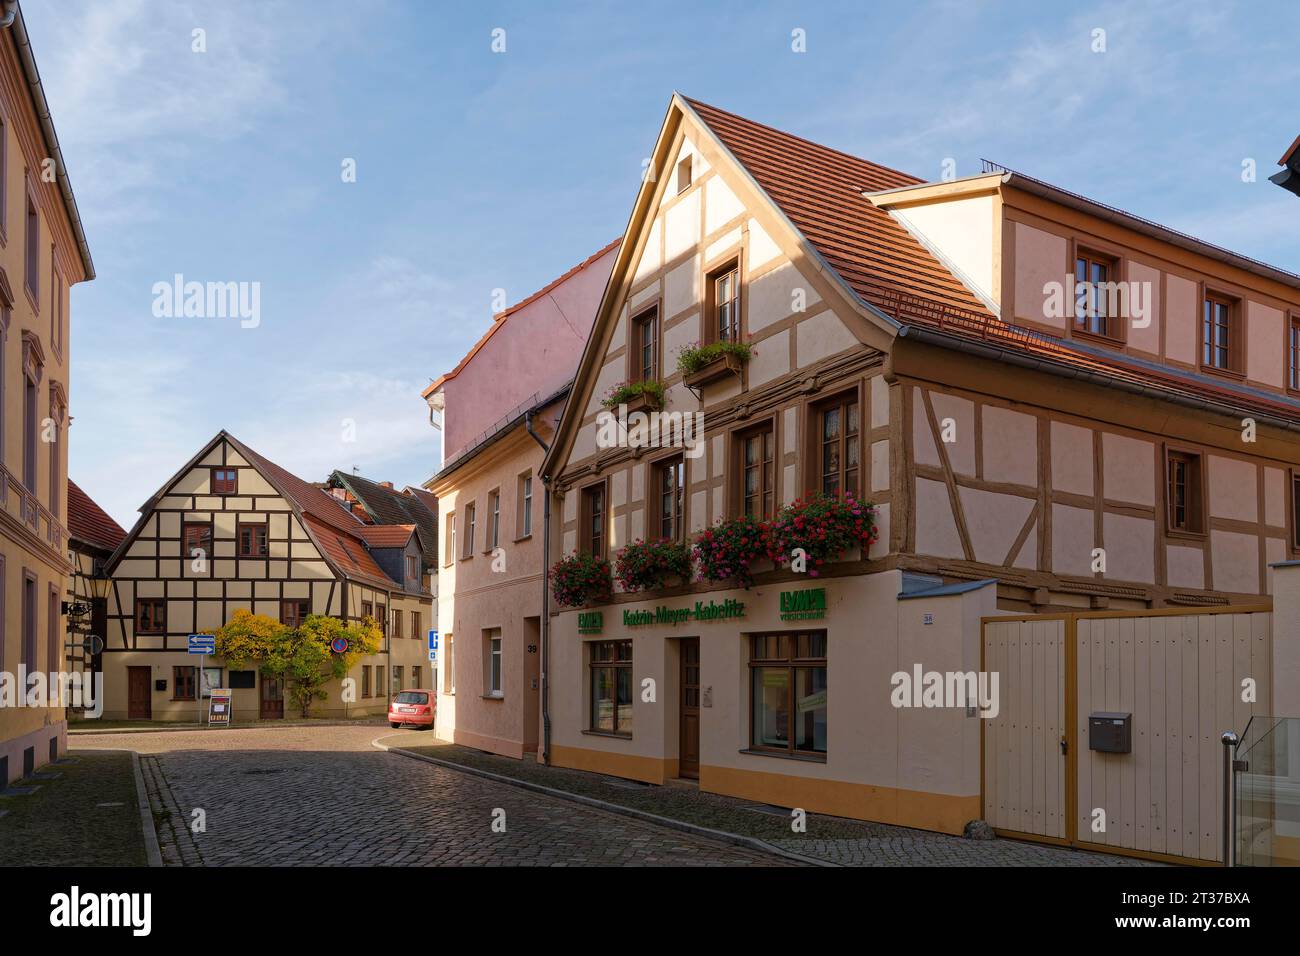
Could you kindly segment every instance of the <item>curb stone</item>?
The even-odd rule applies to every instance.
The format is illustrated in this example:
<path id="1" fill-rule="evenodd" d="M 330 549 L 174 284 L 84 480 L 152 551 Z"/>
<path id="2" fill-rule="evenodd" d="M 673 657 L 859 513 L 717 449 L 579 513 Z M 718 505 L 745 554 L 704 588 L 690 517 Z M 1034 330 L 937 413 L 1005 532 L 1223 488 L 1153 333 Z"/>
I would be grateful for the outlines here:
<path id="1" fill-rule="evenodd" d="M 401 748 L 383 745 L 380 737 L 371 741 L 372 745 L 378 749 L 523 789 L 578 803 L 685 832 L 746 847 L 808 865 L 824 867 L 838 867 L 836 863 L 807 856 L 780 847 L 763 840 L 701 826 L 616 804 L 590 797 L 429 756 Z"/>

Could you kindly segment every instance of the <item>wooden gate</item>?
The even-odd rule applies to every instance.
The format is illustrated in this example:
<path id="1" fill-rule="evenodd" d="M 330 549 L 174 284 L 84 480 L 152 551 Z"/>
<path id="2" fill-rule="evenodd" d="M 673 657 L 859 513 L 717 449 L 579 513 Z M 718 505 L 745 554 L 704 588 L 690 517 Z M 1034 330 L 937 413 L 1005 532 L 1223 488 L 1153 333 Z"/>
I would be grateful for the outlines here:
<path id="1" fill-rule="evenodd" d="M 1271 678 L 1271 610 L 1266 607 L 1219 607 L 1138 612 L 1101 612 L 984 619 L 983 669 L 998 672 L 1000 708 L 997 717 L 983 721 L 983 796 L 985 820 L 1007 835 L 1182 862 L 1214 863 L 1221 860 L 1222 731 L 1243 731 L 1251 716 L 1269 714 Z M 1098 712 L 1131 714 L 1131 749 L 1125 754 L 1089 749 L 1089 715 Z"/>

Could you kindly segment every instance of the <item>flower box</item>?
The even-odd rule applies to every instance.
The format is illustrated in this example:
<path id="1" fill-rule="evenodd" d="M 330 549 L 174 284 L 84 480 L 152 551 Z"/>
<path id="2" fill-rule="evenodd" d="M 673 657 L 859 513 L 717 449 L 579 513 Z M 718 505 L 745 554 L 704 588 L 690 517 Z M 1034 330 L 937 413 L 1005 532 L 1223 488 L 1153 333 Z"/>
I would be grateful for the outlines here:
<path id="1" fill-rule="evenodd" d="M 684 384 L 693 388 L 697 388 L 740 372 L 743 364 L 739 355 L 727 351 L 706 364 L 693 373 L 683 378 Z"/>

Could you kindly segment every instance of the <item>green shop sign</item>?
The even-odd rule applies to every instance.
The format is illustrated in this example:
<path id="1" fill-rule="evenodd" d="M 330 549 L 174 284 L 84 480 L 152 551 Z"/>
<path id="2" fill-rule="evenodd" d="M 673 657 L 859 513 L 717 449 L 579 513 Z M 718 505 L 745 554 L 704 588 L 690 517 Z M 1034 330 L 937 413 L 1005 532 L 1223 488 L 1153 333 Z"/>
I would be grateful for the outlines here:
<path id="1" fill-rule="evenodd" d="M 603 628 L 603 612 L 599 611 L 590 611 L 586 612 L 580 612 L 578 616 L 578 630 L 579 634 L 585 634 L 600 633 Z"/>
<path id="2" fill-rule="evenodd" d="M 780 619 L 785 621 L 824 619 L 827 609 L 825 589 L 820 587 L 780 592 Z"/>
<path id="3" fill-rule="evenodd" d="M 719 621 L 744 617 L 745 603 L 732 599 L 719 603 L 711 600 L 707 602 L 697 601 L 694 605 L 676 608 L 660 606 L 653 610 L 623 610 L 623 625 L 628 626 L 659 625 L 675 625 L 688 621 Z"/>

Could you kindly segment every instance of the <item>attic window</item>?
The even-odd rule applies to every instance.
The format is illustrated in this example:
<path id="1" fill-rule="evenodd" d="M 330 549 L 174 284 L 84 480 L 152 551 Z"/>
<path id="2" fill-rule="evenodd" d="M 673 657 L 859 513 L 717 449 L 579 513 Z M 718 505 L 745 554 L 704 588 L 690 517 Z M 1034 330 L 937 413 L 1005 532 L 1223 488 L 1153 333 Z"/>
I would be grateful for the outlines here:
<path id="1" fill-rule="evenodd" d="M 233 468 L 212 468 L 211 473 L 211 494 L 235 494 L 237 487 L 237 471 Z"/>
<path id="2" fill-rule="evenodd" d="M 678 162 L 677 169 L 677 193 L 679 194 L 685 191 L 692 184 L 692 161 L 690 155 Z"/>

